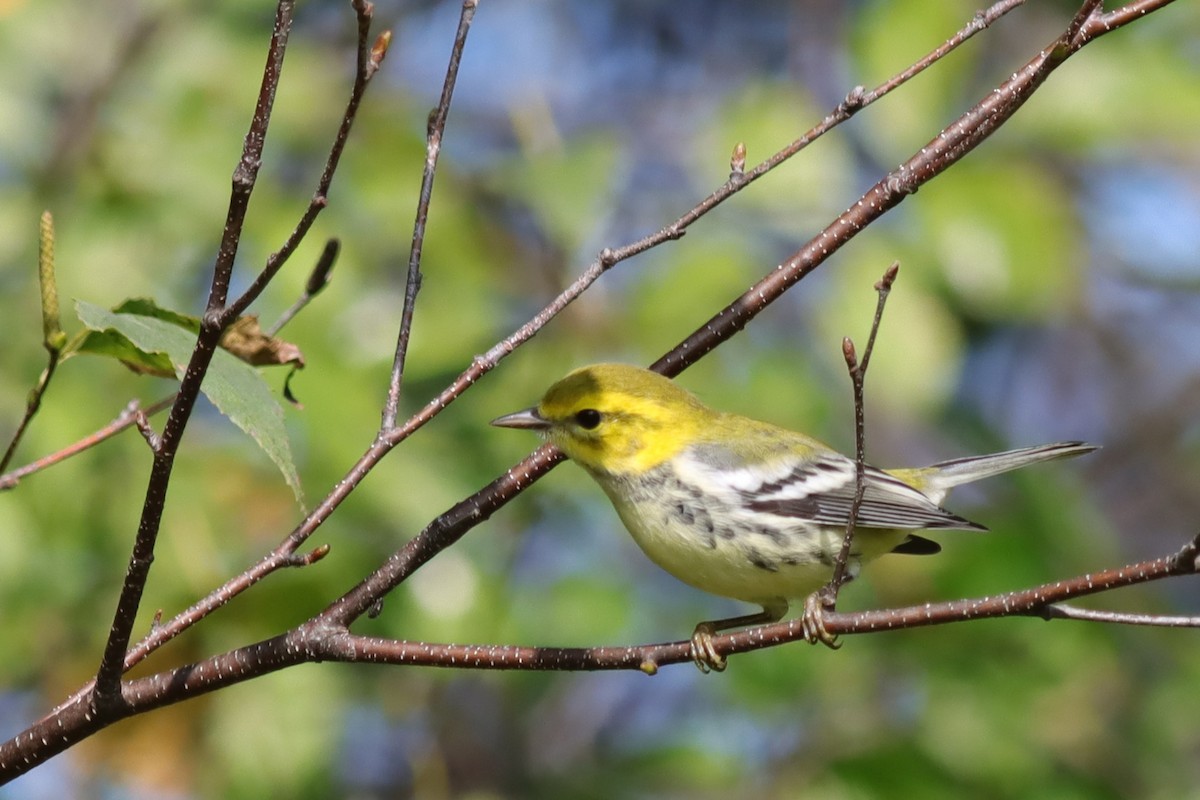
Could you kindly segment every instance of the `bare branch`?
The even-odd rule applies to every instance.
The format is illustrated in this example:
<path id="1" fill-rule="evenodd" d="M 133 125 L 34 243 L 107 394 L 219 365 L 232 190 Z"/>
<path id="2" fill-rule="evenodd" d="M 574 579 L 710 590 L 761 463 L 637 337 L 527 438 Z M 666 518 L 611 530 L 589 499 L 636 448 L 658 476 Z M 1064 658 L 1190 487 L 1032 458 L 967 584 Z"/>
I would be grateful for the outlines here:
<path id="1" fill-rule="evenodd" d="M 144 412 L 139 409 L 134 412 L 134 421 L 135 425 L 152 452 L 158 452 L 161 444 L 161 440 L 159 436 L 150 424 L 148 417 Z"/>
<path id="2" fill-rule="evenodd" d="M 1171 577 L 1197 574 L 1200 570 L 1200 536 L 1187 544 L 1177 553 L 1115 569 L 1101 571 L 1041 586 L 983 598 L 937 603 L 898 609 L 826 614 L 822 620 L 830 633 L 837 635 L 867 633 L 1010 616 L 1069 617 L 1046 610 L 1052 606 L 1071 599 Z M 791 620 L 755 629 L 740 631 L 714 638 L 714 643 L 724 655 L 742 652 L 806 637 L 800 620 Z"/>
<path id="3" fill-rule="evenodd" d="M 1001 0 L 973 18 L 971 22 L 948 40 L 907 69 L 870 91 L 857 86 L 840 105 L 809 131 L 747 172 L 735 170 L 736 155 L 731 158 L 731 178 L 678 219 L 646 237 L 617 248 L 605 248 L 574 282 L 520 328 L 480 356 L 444 390 L 400 428 L 384 424 L 388 440 L 399 442 L 405 438 L 451 403 L 467 388 L 492 369 L 505 357 L 531 338 L 602 275 L 615 265 L 663 243 L 681 238 L 689 227 L 732 196 L 792 157 L 862 109 L 886 95 L 935 63 L 1008 12 L 1022 4 L 1024 0 Z M 394 367 L 393 384 L 398 387 L 399 379 Z M 385 423 L 389 418 L 385 409 Z"/>
<path id="4" fill-rule="evenodd" d="M 792 256 L 650 367 L 672 377 L 745 327 L 747 323 L 864 228 L 926 182 L 933 179 L 993 133 L 1030 96 L 1063 60 L 1050 58 L 1046 49 L 899 167 L 877 183 L 851 207 Z M 485 519 L 563 460 L 561 453 L 546 444 L 472 496 L 440 516 L 380 568 L 322 614 L 324 618 L 345 625 L 375 605 L 379 598 L 439 551 L 457 540 L 470 528 Z M 712 207 L 713 194 L 690 212 L 660 232 L 619 250 L 605 249 L 583 275 L 523 327 L 478 358 L 453 383 L 406 422 L 385 434 L 389 446 L 398 443 L 433 417 L 540 328 L 612 265 L 663 241 L 683 235 L 685 227 Z M 312 525 L 308 520 L 291 535 L 304 538 Z M 365 475 L 362 459 L 353 472 Z M 344 480 L 334 492 L 344 489 Z"/>
<path id="5" fill-rule="evenodd" d="M 244 293 L 226 308 L 220 318 L 221 327 L 227 326 L 244 313 L 249 306 L 261 293 L 284 265 L 307 234 L 318 216 L 328 203 L 328 193 L 335 173 L 346 145 L 364 93 L 387 50 L 386 45 L 371 46 L 369 29 L 373 7 L 371 3 L 356 0 L 352 4 L 357 14 L 358 26 L 358 50 L 356 74 L 348 101 L 316 189 L 304 213 L 279 250 L 269 256 L 264 267 Z M 386 41 L 390 38 L 385 33 L 379 41 Z"/>
<path id="6" fill-rule="evenodd" d="M 137 415 L 139 411 L 139 403 L 136 399 L 131 401 L 119 415 L 109 424 L 65 448 L 6 474 L 0 476 L 0 491 L 15 487 L 20 480 L 30 475 L 50 467 L 95 446 L 137 423 Z M 174 402 L 176 395 L 172 394 L 139 412 L 148 418 L 170 407 Z"/>
<path id="7" fill-rule="evenodd" d="M 1135 0 L 1110 12 L 1092 16 L 1080 31 L 1083 36 L 1090 38 L 1094 38 L 1117 29 L 1170 4 L 1175 0 Z"/>
<path id="8" fill-rule="evenodd" d="M 425 161 L 411 241 L 405 292 L 390 382 L 382 419 L 382 431 L 390 433 L 396 426 L 401 389 L 416 300 L 422 280 L 421 264 L 426 226 L 442 141 L 464 48 L 477 5 L 477 0 L 464 0 L 440 98 L 428 119 Z"/>
<path id="9" fill-rule="evenodd" d="M 0 460 L 0 473 L 8 467 L 29 425 L 39 409 L 43 397 L 49 386 L 66 342 L 66 335 L 61 331 L 54 256 L 54 235 L 53 218 L 48 210 L 41 215 L 39 230 L 38 272 L 40 291 L 40 301 L 43 323 L 43 345 L 48 354 L 48 363 L 28 396 L 25 412 Z"/>
<path id="10" fill-rule="evenodd" d="M 1063 619 L 1138 626 L 1184 628 L 1200 627 L 1200 617 L 1190 616 L 1159 615 L 1086 609 L 1064 604 L 1055 604 L 1030 614 L 1032 616 L 1039 616 L 1045 619 Z"/>
<path id="11" fill-rule="evenodd" d="M 280 568 L 311 563 L 326 553 L 325 545 L 301 557 L 295 552 L 383 455 L 426 422 L 528 338 L 614 264 L 658 244 L 681 237 L 691 223 L 773 166 L 770 160 L 743 174 L 731 163 L 731 180 L 670 226 L 622 249 L 606 249 L 573 285 L 518 331 L 478 358 L 450 386 L 401 426 L 388 416 L 380 435 L 322 504 L 266 558 L 170 622 L 156 625 L 138 648 L 125 652 L 158 528 L 173 457 L 225 317 L 224 302 L 250 188 L 253 184 L 290 19 L 290 3 L 281 2 L 259 104 L 239 167 L 202 332 L 156 456 L 137 541 L 94 693 L 85 687 L 35 725 L 0 746 L 0 780 L 15 776 L 119 719 L 299 663 L 323 660 L 358 661 L 515 669 L 637 669 L 653 673 L 660 664 L 690 661 L 690 641 L 617 648 L 576 649 L 462 646 L 377 640 L 351 635 L 346 627 L 420 566 L 511 499 L 562 458 L 552 447 L 544 447 L 438 518 L 359 585 L 308 622 L 280 636 L 183 667 L 123 683 L 120 672 L 264 576 Z M 734 333 L 863 228 L 956 161 L 1005 122 L 1056 66 L 1092 39 L 1141 15 L 1097 14 L 1090 4 L 1070 31 L 898 169 L 886 176 L 833 224 L 655 365 L 673 376 Z M 1196 571 L 1196 543 L 1175 555 L 1002 596 L 894 610 L 826 615 L 825 624 L 836 635 L 998 616 L 1033 615 L 1057 617 L 1049 607 L 1074 597 Z M 804 637 L 798 621 L 714 636 L 714 642 L 725 653 L 742 652 Z M 794 152 L 874 98 L 857 89 L 817 128 L 793 144 Z M 399 347 L 388 402 L 398 397 L 403 370 L 403 348 Z M 960 36 L 965 39 L 989 19 L 989 12 L 976 18 Z M 1151 10 L 1161 4 L 1142 2 L 1125 7 Z M 1016 2 L 992 6 L 1001 14 Z M 416 298 L 417 280 L 410 280 L 411 297 Z M 418 259 L 410 278 L 420 278 Z M 775 156 L 780 162 L 790 155 L 786 149 Z"/>
<path id="12" fill-rule="evenodd" d="M 303 292 L 293 305 L 267 330 L 267 335 L 273 337 L 319 294 L 328 284 L 330 276 L 340 251 L 340 240 L 336 238 L 329 238 L 321 254 L 310 275 Z"/>
<path id="13" fill-rule="evenodd" d="M 234 172 L 230 202 L 223 234 L 216 258 L 207 306 L 199 336 L 156 450 L 136 537 L 100 665 L 91 702 L 93 713 L 121 705 L 120 682 L 124 659 L 153 557 L 176 453 L 222 331 L 222 312 L 251 194 L 255 184 L 292 21 L 293 0 L 278 0 L 276 18 L 257 104 L 244 144 L 242 156 Z"/>
<path id="14" fill-rule="evenodd" d="M 126 651 L 142 588 L 148 571 L 161 518 L 162 503 L 178 438 L 194 403 L 195 396 L 223 328 L 230 323 L 258 296 L 298 245 L 326 203 L 326 196 L 366 86 L 377 70 L 389 40 L 386 35 L 371 43 L 369 33 L 372 4 L 358 0 L 354 4 L 359 26 L 357 70 L 350 97 L 312 202 L 283 247 L 269 258 L 267 264 L 244 294 L 235 302 L 222 310 L 250 195 L 257 174 L 291 24 L 293 1 L 280 0 L 258 103 L 246 140 L 242 159 L 234 173 L 233 190 L 225 231 L 214 272 L 213 287 L 193 358 L 183 379 L 178 400 L 161 437 L 139 534 L 96 685 L 96 695 L 103 699 L 116 691 L 120 675 L 131 662 Z M 249 585 L 284 565 L 299 542 L 288 542 L 258 565 L 211 594 L 200 618 L 231 598 L 229 586 Z M 163 643 L 178 634 L 184 613 L 164 626 L 158 626 L 148 639 Z M 178 413 L 180 423 L 173 428 Z"/>
<path id="15" fill-rule="evenodd" d="M 841 548 L 836 561 L 832 579 L 822 592 L 821 602 L 829 611 L 836 607 L 836 600 L 841 587 L 847 580 L 846 571 L 855 530 L 865 491 L 865 412 L 864 389 L 865 378 L 889 294 L 899 271 L 899 263 L 893 263 L 875 286 L 878 295 L 877 304 L 867 344 L 860 363 L 856 358 L 853 342 L 847 337 L 843 342 L 843 352 L 852 384 L 855 426 L 855 447 L 856 487 Z"/>

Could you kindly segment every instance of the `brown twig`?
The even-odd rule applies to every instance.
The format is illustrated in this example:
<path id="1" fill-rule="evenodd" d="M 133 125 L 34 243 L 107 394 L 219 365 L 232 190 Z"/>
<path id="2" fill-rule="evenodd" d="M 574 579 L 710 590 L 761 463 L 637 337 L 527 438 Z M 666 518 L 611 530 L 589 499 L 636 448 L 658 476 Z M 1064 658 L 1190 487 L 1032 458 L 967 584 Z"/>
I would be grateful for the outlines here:
<path id="1" fill-rule="evenodd" d="M 894 90 L 947 55 L 966 41 L 1024 2 L 1024 0 L 1001 0 L 973 18 L 971 22 L 940 46 L 909 67 L 870 91 L 857 87 L 848 94 L 846 99 L 816 126 L 748 171 L 731 170 L 730 179 L 676 220 L 657 231 L 629 244 L 615 248 L 605 248 L 572 284 L 516 331 L 480 356 L 443 391 L 401 427 L 386 426 L 389 441 L 399 442 L 426 423 L 518 347 L 528 340 L 613 266 L 661 244 L 681 238 L 689 227 L 732 196 L 797 154 L 856 113 Z M 394 381 L 399 383 L 394 369 Z"/>
<path id="2" fill-rule="evenodd" d="M 0 745 L 0 781 L 15 777 L 114 721 L 210 692 L 304 662 L 331 661 L 477 669 L 530 670 L 637 670 L 652 674 L 661 666 L 692 661 L 690 640 L 625 647 L 573 648 L 464 645 L 388 640 L 355 635 L 317 618 L 282 635 L 191 664 L 125 683 L 125 704 L 104 719 L 93 717 L 84 695 L 78 694 L 17 737 Z M 824 622 L 833 634 L 855 634 L 1010 616 L 1070 618 L 1050 610 L 1069 599 L 1171 577 L 1198 574 L 1198 544 L 1195 539 L 1178 552 L 1160 558 L 1001 595 L 896 609 L 827 615 Z M 796 620 L 716 635 L 712 640 L 724 654 L 747 652 L 805 638 L 800 621 Z M 1136 622 L 1128 615 L 1120 621 L 1136 624 L 1174 624 L 1178 617 L 1152 617 Z"/>
<path id="3" fill-rule="evenodd" d="M 386 52 L 390 37 L 386 32 L 371 43 L 369 29 L 372 7 L 370 3 L 357 0 L 353 3 L 358 19 L 358 53 L 356 74 L 349 100 L 313 199 L 301 220 L 280 250 L 273 254 L 250 288 L 225 313 L 217 315 L 217 325 L 224 326 L 232 317 L 228 312 L 248 304 L 264 288 L 294 250 L 326 203 L 326 196 L 366 86 L 376 72 Z M 290 537 L 253 567 L 216 590 L 199 603 L 178 615 L 166 624 L 158 626 L 129 652 L 121 651 L 120 672 L 129 669 L 153 650 L 267 575 L 281 568 L 296 565 L 293 553 L 303 540 Z M 245 146 L 258 148 L 248 157 L 245 153 L 235 174 L 235 188 L 231 206 L 231 218 L 236 208 L 243 216 L 261 154 L 270 115 L 270 102 L 278 82 L 291 14 L 291 2 L 280 2 L 259 102 Z M 323 286 L 337 251 L 337 244 L 328 244 L 308 282 L 305 293 L 312 295 Z M 228 277 L 218 278 L 224 271 L 224 262 L 219 259 L 214 284 L 228 285 Z M 227 240 L 231 229 L 240 232 L 240 217 L 236 225 L 226 224 Z M 236 243 L 230 248 L 223 240 L 221 252 L 236 251 Z M 159 442 L 161 448 L 165 440 L 165 431 Z M 206 324 L 215 315 L 206 314 Z M 97 681 L 97 692 L 103 686 Z"/>
<path id="4" fill-rule="evenodd" d="M 448 386 L 403 424 L 387 431 L 383 448 L 374 443 L 316 509 L 289 535 L 284 547 L 293 549 L 308 538 L 388 450 L 422 427 L 515 349 L 527 341 L 609 269 L 619 263 L 667 241 L 680 238 L 688 227 L 731 196 L 793 156 L 854 113 L 897 88 L 1023 2 L 1019 0 L 1001 0 L 980 14 L 945 43 L 908 68 L 871 91 L 853 90 L 845 101 L 819 124 L 736 180 L 728 181 L 674 222 L 639 240 L 619 248 L 605 248 L 575 281 L 525 324 L 480 356 Z M 157 639 L 158 646 L 203 616 L 203 609 L 213 609 L 222 605 L 238 592 L 235 587 L 247 587 L 275 568 L 276 555 L 270 554 L 244 575 L 233 579 L 161 628 L 173 632 L 164 639 Z M 526 460 L 537 467 L 527 478 L 530 483 L 562 459 L 552 448 L 543 448 Z M 146 642 L 153 650 L 156 642 Z"/>
<path id="5" fill-rule="evenodd" d="M 577 280 L 529 322 L 474 361 L 455 381 L 405 422 L 376 440 L 334 489 L 288 537 L 278 550 L 290 552 L 304 542 L 390 449 L 424 425 L 504 357 L 529 338 L 613 264 L 662 242 L 682 235 L 683 228 L 707 211 L 711 196 L 682 218 L 654 235 L 617 250 L 606 249 Z M 819 253 L 839 237 L 847 239 L 915 188 L 938 173 L 925 165 L 928 147 L 880 183 L 797 254 L 655 365 L 671 375 L 738 330 L 765 306 L 824 259 Z M 552 468 L 563 456 L 547 444 L 475 494 L 438 517 L 385 564 L 321 614 L 325 624 L 344 625 L 371 609 L 383 595 L 423 564 Z M 988 134 L 996 125 L 986 125 L 998 96 L 1007 98 L 1012 110 L 1044 80 L 1045 51 L 1002 87 L 951 127 L 960 140 L 970 134 L 971 125 L 986 127 Z M 167 639 L 195 621 L 203 608 L 220 606 L 242 588 L 257 582 L 246 577 L 272 572 L 275 556 L 271 554 L 244 576 L 233 579 L 184 614 L 161 627 Z M 890 189 L 898 194 L 887 206 L 871 206 L 872 198 Z M 696 340 L 706 345 L 689 359 L 685 356 Z M 155 633 L 146 642 L 151 650 L 165 640 Z M 948 148 L 941 144 L 937 152 L 945 155 Z M 926 167 L 919 171 L 913 168 L 914 161 Z M 934 143 L 949 135 L 949 128 Z M 903 183 L 896 178 L 907 174 Z"/>
<path id="6" fill-rule="evenodd" d="M 486 669 L 555 670 L 593 670 L 636 669 L 649 672 L 653 667 L 691 661 L 690 640 L 622 647 L 573 648 L 467 645 L 389 640 L 355 635 L 340 629 L 324 627 L 315 620 L 282 635 L 194 664 L 147 678 L 128 682 L 129 694 L 161 705 L 188 696 L 246 680 L 233 665 L 244 668 L 256 675 L 271 671 L 283 660 L 295 657 L 286 650 L 297 650 L 314 659 L 325 660 Z M 1200 571 L 1198 542 L 1194 539 L 1176 553 L 1110 570 L 1104 570 L 1004 594 L 892 609 L 828 614 L 826 622 L 832 632 L 848 635 L 1016 616 L 1107 621 L 1106 612 L 1084 612 L 1075 617 L 1053 611 L 1067 600 L 1173 577 L 1195 575 Z M 747 652 L 803 639 L 800 620 L 793 620 L 713 636 L 725 653 Z M 1130 624 L 1173 625 L 1195 622 L 1194 618 L 1117 615 Z"/>
<path id="7" fill-rule="evenodd" d="M 877 304 L 867 344 L 860 363 L 857 359 L 853 343 L 848 337 L 843 340 L 843 352 L 852 384 L 855 430 L 855 492 L 848 517 L 845 534 L 835 564 L 832 578 L 821 594 L 822 605 L 828 610 L 833 610 L 841 587 L 848 580 L 846 572 L 856 526 L 865 492 L 865 414 L 864 387 L 865 377 L 887 300 L 899 270 L 899 263 L 893 263 L 874 287 L 878 295 Z"/>
<path id="8" fill-rule="evenodd" d="M 1093 15 L 1079 32 L 1085 37 L 1085 41 L 1092 39 L 1135 21 L 1146 15 L 1171 4 L 1175 0 L 1134 0 L 1106 14 Z"/>
<path id="9" fill-rule="evenodd" d="M 43 346 L 48 355 L 48 362 L 28 396 L 25 412 L 0 460 L 0 474 L 4 471 L 11 461 L 29 425 L 39 409 L 62 354 L 67 338 L 61 329 L 54 254 L 54 227 L 52 214 L 47 210 L 41 216 L 39 227 L 38 270 L 41 314 L 43 323 Z"/>
<path id="10" fill-rule="evenodd" d="M 0 476 L 0 490 L 11 489 L 23 478 L 40 471 L 46 469 L 97 445 L 126 429 L 137 424 L 137 415 L 140 409 L 139 403 L 136 399 L 131 401 L 112 422 L 67 447 L 5 474 Z M 173 394 L 140 411 L 147 417 L 152 416 L 170 407 L 176 398 Z"/>
<path id="11" fill-rule="evenodd" d="M 301 295 L 290 308 L 285 311 L 276 322 L 267 329 L 267 336 L 274 336 L 314 299 L 328 284 L 332 270 L 336 263 L 340 250 L 340 240 L 336 238 L 330 238 L 326 243 L 320 256 L 312 271 Z"/>
<path id="12" fill-rule="evenodd" d="M 38 380 L 28 394 L 25 411 L 0 461 L 0 470 L 5 469 L 15 455 L 17 449 L 28 427 L 40 408 L 41 402 L 55 372 L 60 356 L 60 351 L 53 350 L 48 353 L 47 364 L 39 376 Z M 5 475 L 0 478 L 0 490 L 11 488 L 16 485 L 17 478 Z"/>
<path id="13" fill-rule="evenodd" d="M 231 579 L 185 610 L 152 631 L 127 653 L 124 664 L 125 669 L 129 669 L 164 644 L 270 574 L 290 564 L 293 554 L 316 530 L 390 450 L 435 416 L 454 397 L 473 382 L 473 378 L 465 379 L 461 378 L 449 391 L 455 392 L 445 403 L 432 402 L 401 426 L 391 429 L 376 439 L 334 488 L 284 540 L 278 547 L 245 572 Z M 456 54 L 451 61 L 461 58 L 463 28 L 460 24 L 460 34 L 455 41 Z M 423 217 L 419 216 L 422 241 L 423 237 Z"/>
<path id="14" fill-rule="evenodd" d="M 357 70 L 351 94 L 312 201 L 282 247 L 268 258 L 266 265 L 243 294 L 231 304 L 226 305 L 229 283 L 250 197 L 259 169 L 293 14 L 294 0 L 280 0 L 257 105 L 234 178 L 227 220 L 213 273 L 212 286 L 198 341 L 175 403 L 159 440 L 142 519 L 112 628 L 95 684 L 94 697 L 97 705 L 115 703 L 121 674 L 127 668 L 129 639 L 149 568 L 160 524 L 164 498 L 180 436 L 192 409 L 200 385 L 224 328 L 237 318 L 271 281 L 299 244 L 327 202 L 328 191 L 366 87 L 386 53 L 390 37 L 386 32 L 372 44 L 368 35 L 373 5 L 363 0 L 353 0 L 359 28 Z M 271 558 L 267 573 L 285 565 L 286 556 Z M 167 630 L 166 640 L 176 634 Z M 285 553 L 289 558 L 294 545 Z"/>
<path id="15" fill-rule="evenodd" d="M 793 255 L 651 366 L 671 377 L 744 328 L 749 321 L 861 231 L 925 183 L 937 176 L 994 132 L 1030 96 L 1063 60 L 1049 56 L 1065 40 L 1061 37 L 928 144 L 876 184 L 849 209 Z M 544 445 L 493 482 L 437 518 L 376 571 L 321 615 L 332 623 L 347 624 L 376 604 L 379 598 L 440 551 L 548 472 L 563 457 L 552 445 Z M 535 333 L 545 322 L 574 299 L 573 290 L 582 289 L 611 266 L 652 239 L 655 243 L 682 235 L 680 224 L 702 211 L 705 201 L 674 225 L 621 251 L 605 250 L 577 281 L 517 332 L 480 357 L 442 393 L 406 422 L 386 435 L 389 441 L 397 442 L 430 419 L 516 347 Z M 1079 35 L 1071 40 L 1072 53 L 1088 41 Z"/>
<path id="16" fill-rule="evenodd" d="M 868 92 L 858 86 L 848 94 L 846 99 L 818 125 L 747 172 L 734 176 L 681 217 L 658 231 L 630 244 L 617 248 L 606 248 L 569 287 L 516 331 L 480 356 L 448 386 L 402 426 L 391 429 L 386 438 L 393 445 L 402 441 L 429 421 L 510 353 L 527 341 L 609 269 L 619 263 L 665 242 L 681 238 L 688 227 L 733 195 L 787 160 L 858 111 L 894 90 L 936 62 L 1010 11 L 1023 4 L 1024 0 L 1001 0 L 978 14 L 962 29 L 940 46 L 909 67 Z M 363 466 L 371 466 L 378 458 L 369 451 L 339 485 L 345 484 Z M 289 536 L 304 540 L 315 527 L 307 520 Z M 9 476 L 0 476 L 0 490 L 10 487 Z M 331 511 L 341 500 L 333 495 L 326 499 L 333 501 L 324 511 Z M 63 451 L 68 455 L 96 444 L 92 442 L 71 452 Z M 560 459 L 553 455 L 553 463 Z M 1126 24 L 1127 20 L 1113 26 Z"/>
<path id="17" fill-rule="evenodd" d="M 462 56 L 476 9 L 478 0 L 463 0 L 459 20 L 439 101 L 428 117 L 425 160 L 411 242 L 404 297 L 394 358 L 382 420 L 382 431 L 389 432 L 396 428 L 401 390 L 417 295 L 422 282 L 421 263 L 426 227 L 440 152 Z"/>
<path id="18" fill-rule="evenodd" d="M 1008 119 L 1062 62 L 1097 35 L 1091 25 L 1085 23 L 1071 39 L 1062 36 L 893 172 L 883 178 L 854 205 L 795 254 L 651 367 L 672 376 L 745 326 L 756 315 L 877 218 L 967 154 Z M 544 445 L 493 482 L 438 517 L 376 571 L 317 617 L 332 630 L 347 625 L 376 605 L 385 594 L 408 577 L 416 569 L 488 517 L 552 468 L 563 457 L 550 445 Z M 444 393 L 391 435 L 400 437 L 425 414 L 432 416 L 449 400 Z M 473 363 L 466 386 L 488 369 L 485 357 Z M 1090 8 L 1085 6 L 1075 18 L 1090 20 Z M 612 251 L 604 251 L 598 265 L 614 259 Z M 563 305 L 570 301 L 559 295 Z M 540 322 L 535 318 L 526 328 Z M 461 378 L 448 391 L 454 391 Z"/>
<path id="19" fill-rule="evenodd" d="M 224 316 L 229 286 L 250 199 L 262 161 L 262 155 L 293 16 L 294 0 L 279 0 L 257 104 L 244 143 L 242 156 L 234 172 L 229 207 L 214 266 L 207 306 L 195 347 L 156 449 L 135 541 L 90 699 L 93 713 L 110 712 L 122 704 L 120 684 L 124 660 L 154 554 L 175 456 L 224 327 L 233 318 Z"/>
<path id="20" fill-rule="evenodd" d="M 1080 608 L 1063 604 L 1055 604 L 1030 613 L 1030 616 L 1038 616 L 1048 620 L 1059 619 L 1100 622 L 1110 624 L 1121 624 L 1137 626 L 1184 628 L 1200 627 L 1200 616 L 1155 615 L 1151 614 L 1120 612 Z"/>
<path id="21" fill-rule="evenodd" d="M 656 232 L 621 247 L 603 249 L 592 263 L 565 289 L 526 323 L 480 356 L 449 385 L 402 425 L 388 428 L 385 438 L 393 445 L 398 444 L 429 421 L 455 400 L 468 388 L 498 365 L 500 361 L 530 339 L 612 267 L 663 243 L 681 238 L 689 227 L 726 200 L 801 151 L 813 142 L 861 109 L 881 98 L 939 60 L 1012 9 L 1022 4 L 1023 0 L 1002 0 L 976 16 L 971 22 L 942 45 L 908 68 L 871 91 L 863 91 L 860 86 L 851 91 L 846 100 L 809 131 L 747 172 L 732 171 L 731 178 L 683 215 Z M 551 449 L 552 460 L 548 466 L 560 460 Z"/>
<path id="22" fill-rule="evenodd" d="M 98 707 L 82 692 L 10 741 L 0 745 L 0 780 L 17 775 L 115 720 L 302 662 L 324 660 L 366 660 L 502 668 L 643 668 L 690 659 L 690 643 L 593 650 L 562 650 L 539 648 L 469 648 L 425 643 L 385 642 L 376 647 L 367 638 L 352 636 L 345 627 L 419 566 L 541 476 L 561 457 L 551 447 L 543 447 L 491 484 L 435 520 L 382 567 L 312 620 L 276 638 L 174 670 L 121 684 L 122 701 Z M 1141 15 L 1121 16 L 1082 16 L 1076 37 L 1060 39 L 898 170 L 888 176 L 814 240 L 657 364 L 666 374 L 674 374 L 744 326 L 746 322 L 865 226 L 965 154 L 1006 120 L 1058 64 L 1090 40 Z M 829 615 L 825 623 L 833 633 L 843 633 L 1025 613 L 1071 597 L 1196 571 L 1194 544 L 1178 555 L 1001 597 L 889 611 Z M 290 556 L 350 490 L 341 487 L 360 478 L 385 452 L 422 424 L 574 298 L 564 293 L 535 319 L 473 363 L 455 383 L 404 424 L 378 439 L 317 511 L 279 547 Z M 784 623 L 715 636 L 714 643 L 727 654 L 803 637 L 798 623 Z M 643 241 L 663 242 L 681 236 L 685 227 L 709 209 L 707 199 L 676 224 Z M 594 265 L 596 277 L 619 260 L 620 251 L 605 250 Z M 227 585 L 203 601 L 220 604 Z M 252 570 L 235 580 L 252 583 L 260 573 Z M 403 657 L 389 658 L 383 647 L 403 652 Z M 1144 11 L 1165 3 L 1134 3 Z M 628 255 L 653 245 L 634 243 Z"/>
<path id="23" fill-rule="evenodd" d="M 262 292 L 294 252 L 311 228 L 317 217 L 328 203 L 328 192 L 345 147 L 363 95 L 386 53 L 391 33 L 385 32 L 371 45 L 369 30 L 373 6 L 364 0 L 353 0 L 352 5 L 356 13 L 358 26 L 358 52 L 356 72 L 348 101 L 316 189 L 306 210 L 279 250 L 269 256 L 263 268 L 243 294 L 222 311 L 220 318 L 221 327 L 227 326 L 244 313 L 249 306 Z M 264 120 L 262 133 L 265 137 L 266 125 Z"/>

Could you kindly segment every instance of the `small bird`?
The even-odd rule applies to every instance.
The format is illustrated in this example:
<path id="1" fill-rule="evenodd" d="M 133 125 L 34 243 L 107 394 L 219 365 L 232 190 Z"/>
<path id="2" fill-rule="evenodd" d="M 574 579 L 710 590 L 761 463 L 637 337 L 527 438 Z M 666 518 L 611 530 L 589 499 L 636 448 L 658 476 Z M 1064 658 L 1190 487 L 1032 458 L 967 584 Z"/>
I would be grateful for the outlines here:
<path id="1" fill-rule="evenodd" d="M 692 658 L 702 671 L 725 669 L 725 659 L 711 644 L 712 635 L 726 629 L 777 621 L 786 614 L 790 600 L 810 595 L 831 579 L 856 491 L 856 462 L 811 437 L 767 423 L 710 408 L 670 379 L 649 370 L 622 364 L 597 364 L 574 370 L 549 388 L 537 406 L 496 418 L 492 425 L 536 430 L 585 470 L 601 486 L 636 543 L 651 560 L 680 580 L 707 592 L 760 605 L 761 613 L 698 623 L 691 639 Z M 940 507 L 952 487 L 1046 460 L 1081 455 L 1097 448 L 1081 442 L 1062 442 L 976 457 L 960 458 L 917 469 L 865 469 L 865 486 L 847 571 L 853 577 L 864 564 L 886 553 L 935 554 L 941 546 L 909 531 L 925 529 L 987 530 Z"/>

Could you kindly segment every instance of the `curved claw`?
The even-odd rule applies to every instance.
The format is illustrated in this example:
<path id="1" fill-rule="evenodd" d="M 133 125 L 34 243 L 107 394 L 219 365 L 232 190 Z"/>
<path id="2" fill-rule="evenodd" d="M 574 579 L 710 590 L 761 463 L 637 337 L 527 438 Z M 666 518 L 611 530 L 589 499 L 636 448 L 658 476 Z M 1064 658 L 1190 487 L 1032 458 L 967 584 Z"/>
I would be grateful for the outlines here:
<path id="1" fill-rule="evenodd" d="M 811 644 L 821 643 L 834 650 L 838 649 L 842 646 L 836 635 L 829 633 L 825 626 L 824 618 L 825 606 L 820 596 L 820 592 L 815 592 L 806 597 L 803 614 L 801 620 L 801 625 L 805 640 Z"/>
<path id="2" fill-rule="evenodd" d="M 692 660 L 702 673 L 707 674 L 711 671 L 721 672 L 726 669 L 727 662 L 724 656 L 717 651 L 712 641 L 714 631 L 711 626 L 705 623 L 700 623 L 696 627 L 692 636 L 690 646 Z"/>

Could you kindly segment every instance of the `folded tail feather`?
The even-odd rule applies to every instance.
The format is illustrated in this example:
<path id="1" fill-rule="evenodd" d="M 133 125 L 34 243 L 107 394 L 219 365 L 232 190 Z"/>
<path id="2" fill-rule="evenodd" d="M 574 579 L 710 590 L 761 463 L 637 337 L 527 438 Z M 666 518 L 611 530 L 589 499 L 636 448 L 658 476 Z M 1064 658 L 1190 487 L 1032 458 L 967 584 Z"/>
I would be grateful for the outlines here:
<path id="1" fill-rule="evenodd" d="M 1082 442 L 1074 441 L 1055 443 L 1007 451 L 989 455 L 960 458 L 937 463 L 925 468 L 909 472 L 901 470 L 893 473 L 903 480 L 909 480 L 939 504 L 951 488 L 1044 461 L 1077 456 L 1094 451 L 1098 447 Z"/>

